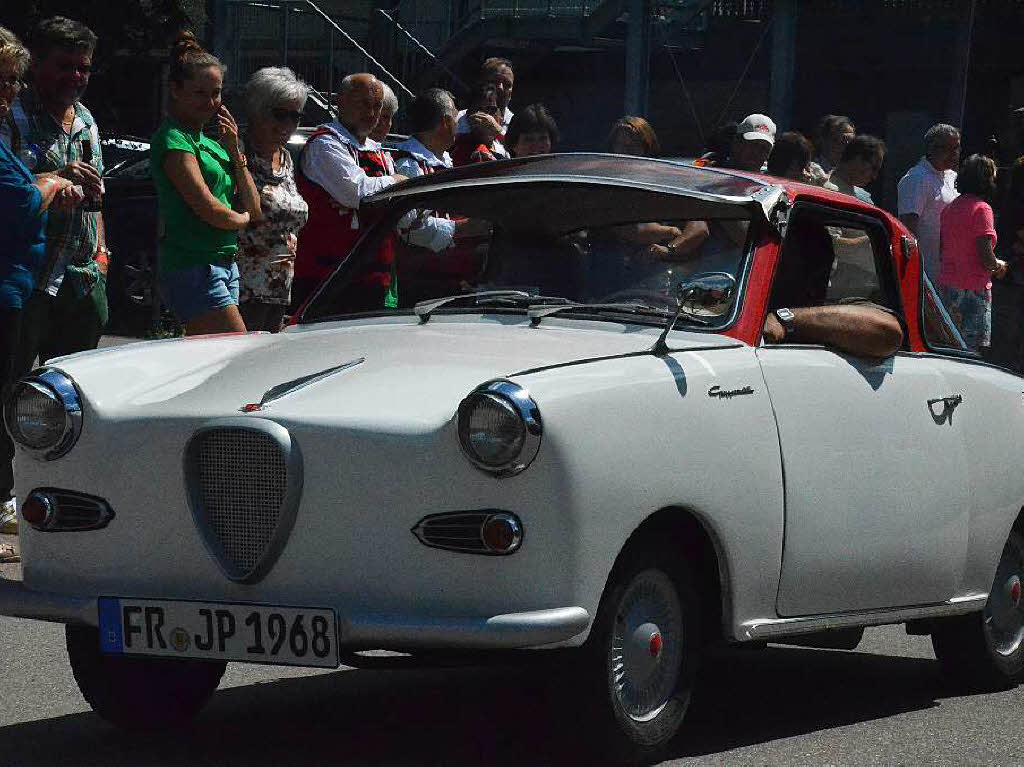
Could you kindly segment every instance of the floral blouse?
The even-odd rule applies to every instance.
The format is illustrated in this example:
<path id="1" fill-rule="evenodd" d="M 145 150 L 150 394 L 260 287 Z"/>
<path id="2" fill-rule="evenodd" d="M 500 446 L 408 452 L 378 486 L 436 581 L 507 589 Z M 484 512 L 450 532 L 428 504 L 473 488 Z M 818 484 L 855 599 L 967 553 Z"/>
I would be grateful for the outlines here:
<path id="1" fill-rule="evenodd" d="M 271 162 L 250 151 L 247 156 L 248 166 L 260 196 L 262 219 L 239 232 L 239 250 L 236 256 L 240 275 L 240 303 L 253 302 L 273 304 L 288 304 L 290 300 L 298 233 L 307 222 L 309 207 L 297 190 L 292 159 L 287 150 L 281 150 L 282 160 L 280 170 L 274 173 Z"/>

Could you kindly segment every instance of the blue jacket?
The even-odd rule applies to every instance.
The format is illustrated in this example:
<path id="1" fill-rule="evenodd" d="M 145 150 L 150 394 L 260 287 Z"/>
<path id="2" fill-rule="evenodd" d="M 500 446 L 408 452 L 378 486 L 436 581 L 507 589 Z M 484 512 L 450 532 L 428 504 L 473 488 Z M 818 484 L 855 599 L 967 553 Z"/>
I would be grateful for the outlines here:
<path id="1" fill-rule="evenodd" d="M 45 256 L 45 213 L 41 214 L 42 196 L 34 184 L 34 176 L 4 142 L 0 140 L 0 308 L 22 308 L 34 286 L 34 276 Z"/>

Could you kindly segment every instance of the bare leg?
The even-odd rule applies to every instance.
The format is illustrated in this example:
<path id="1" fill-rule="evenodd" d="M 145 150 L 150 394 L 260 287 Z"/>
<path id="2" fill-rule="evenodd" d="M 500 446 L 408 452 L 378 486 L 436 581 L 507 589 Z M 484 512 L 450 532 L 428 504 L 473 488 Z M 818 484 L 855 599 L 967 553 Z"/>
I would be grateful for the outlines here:
<path id="1" fill-rule="evenodd" d="M 246 332 L 246 328 L 237 306 L 232 304 L 207 311 L 191 319 L 186 325 L 186 336 L 209 334 L 237 332 Z"/>

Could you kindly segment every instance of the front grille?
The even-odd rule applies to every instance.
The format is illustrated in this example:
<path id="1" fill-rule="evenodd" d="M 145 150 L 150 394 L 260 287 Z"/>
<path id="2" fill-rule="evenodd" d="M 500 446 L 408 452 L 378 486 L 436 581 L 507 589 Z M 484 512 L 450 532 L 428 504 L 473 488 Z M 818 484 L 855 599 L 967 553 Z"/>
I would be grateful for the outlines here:
<path id="1" fill-rule="evenodd" d="M 224 427 L 205 430 L 194 437 L 189 447 L 190 479 L 196 486 L 191 488 L 196 519 L 222 560 L 221 564 L 232 578 L 245 579 L 253 575 L 271 552 L 271 545 L 280 526 L 288 495 L 288 459 L 280 441 L 265 430 L 242 427 Z"/>

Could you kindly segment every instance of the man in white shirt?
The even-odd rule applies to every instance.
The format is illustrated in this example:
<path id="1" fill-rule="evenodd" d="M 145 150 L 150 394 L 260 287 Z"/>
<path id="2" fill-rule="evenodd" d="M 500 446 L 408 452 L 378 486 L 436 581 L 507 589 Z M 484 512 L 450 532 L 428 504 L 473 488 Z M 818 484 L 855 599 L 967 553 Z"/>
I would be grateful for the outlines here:
<path id="1" fill-rule="evenodd" d="M 497 57 L 490 57 L 483 62 L 477 82 L 477 86 L 493 85 L 496 91 L 499 114 L 504 115 L 501 119 L 502 130 L 494 143 L 499 153 L 507 155 L 502 141 L 513 116 L 513 112 L 508 108 L 514 85 L 514 74 L 510 60 Z M 468 133 L 472 130 L 467 117 L 467 110 L 458 111 L 457 134 Z"/>
<path id="2" fill-rule="evenodd" d="M 960 156 L 961 141 L 959 132 L 955 127 L 945 124 L 936 124 L 927 131 L 924 138 L 925 156 L 902 177 L 898 184 L 898 217 L 918 239 L 918 246 L 926 272 L 934 280 L 938 274 L 940 257 L 940 217 L 943 209 L 958 196 L 955 185 Z"/>
<path id="3" fill-rule="evenodd" d="M 382 84 L 370 73 L 348 75 L 341 84 L 338 100 L 338 121 L 322 125 L 311 136 L 303 150 L 296 179 L 297 187 L 309 206 L 309 220 L 300 234 L 293 287 L 293 305 L 298 305 L 346 256 L 361 234 L 358 210 L 362 199 L 406 179 L 401 174 L 392 174 L 381 144 L 368 137 L 379 119 L 384 99 Z"/>
<path id="4" fill-rule="evenodd" d="M 420 300 L 459 293 L 476 281 L 482 266 L 480 258 L 471 242 L 467 245 L 465 239 L 490 235 L 491 225 L 486 219 L 450 218 L 442 212 L 427 210 L 411 210 L 398 223 L 399 246 L 397 252 L 398 269 L 403 305 Z M 453 145 L 456 133 L 457 113 L 452 94 L 440 88 L 431 88 L 420 95 L 410 104 L 405 113 L 407 126 L 413 135 L 393 152 L 397 172 L 411 179 L 452 168 L 453 164 L 447 150 Z"/>
<path id="5" fill-rule="evenodd" d="M 413 178 L 451 168 L 452 162 L 447 150 L 454 143 L 457 119 L 457 112 L 452 95 L 441 88 L 431 88 L 420 95 L 411 103 L 405 113 L 407 126 L 413 135 L 399 146 L 393 154 L 397 173 Z M 452 245 L 457 223 L 445 217 L 410 213 L 399 223 L 399 231 L 404 241 L 437 253 Z"/>

